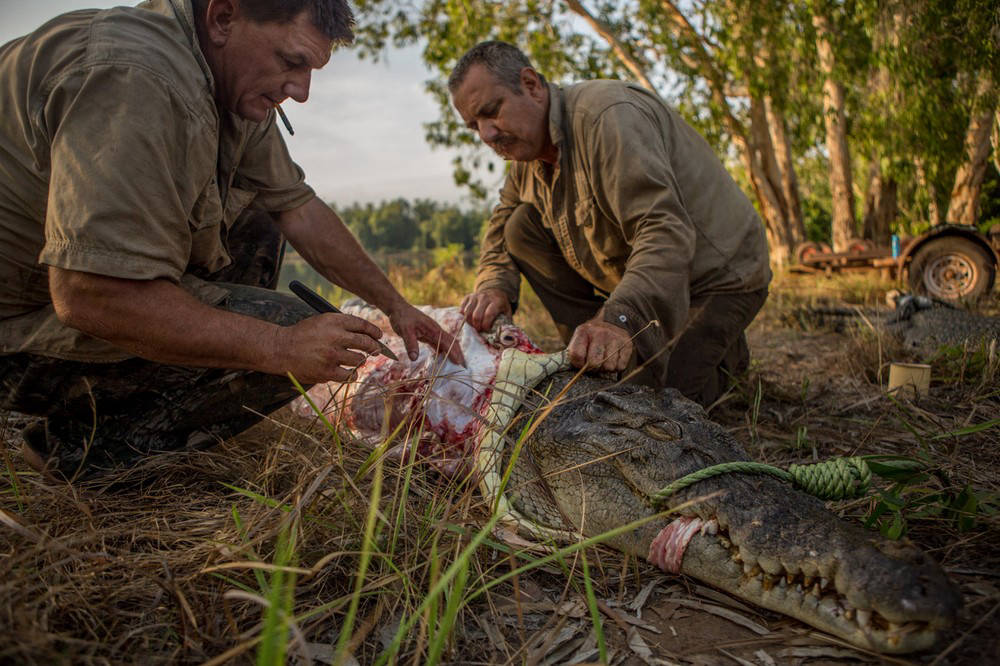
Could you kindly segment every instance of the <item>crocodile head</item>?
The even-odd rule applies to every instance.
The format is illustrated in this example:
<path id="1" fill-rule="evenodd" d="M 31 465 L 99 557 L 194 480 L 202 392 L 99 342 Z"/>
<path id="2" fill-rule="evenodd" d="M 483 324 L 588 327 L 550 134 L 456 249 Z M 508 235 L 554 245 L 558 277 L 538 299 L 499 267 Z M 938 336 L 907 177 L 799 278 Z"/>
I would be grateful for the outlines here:
<path id="1" fill-rule="evenodd" d="M 609 545 L 648 559 L 665 569 L 690 575 L 760 606 L 784 613 L 862 647 L 893 654 L 927 649 L 952 622 L 962 602 L 956 589 L 932 560 L 912 544 L 891 541 L 835 516 L 818 500 L 769 477 L 727 473 L 701 482 L 674 496 L 673 505 L 690 502 L 680 513 L 653 520 L 632 532 L 607 539 Z M 649 497 L 678 477 L 717 463 L 748 458 L 738 443 L 720 426 L 708 420 L 702 408 L 671 390 L 658 391 L 630 386 L 607 388 L 607 382 L 579 377 L 556 407 L 537 425 L 514 464 L 507 496 L 516 512 L 550 529 L 572 529 L 590 537 L 657 513 Z M 562 372 L 544 394 L 557 396 L 571 377 Z M 521 409 L 528 416 L 545 402 L 536 396 Z"/>

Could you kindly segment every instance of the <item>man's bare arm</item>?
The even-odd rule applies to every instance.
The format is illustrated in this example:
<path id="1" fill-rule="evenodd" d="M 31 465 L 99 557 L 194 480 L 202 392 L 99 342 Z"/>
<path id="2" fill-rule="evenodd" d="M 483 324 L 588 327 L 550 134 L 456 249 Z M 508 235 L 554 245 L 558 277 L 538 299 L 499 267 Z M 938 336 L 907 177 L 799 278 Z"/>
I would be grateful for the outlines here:
<path id="1" fill-rule="evenodd" d="M 332 209 L 316 197 L 298 208 L 282 213 L 279 217 L 279 229 L 307 262 L 330 281 L 361 297 L 387 314 L 394 329 L 403 339 L 411 359 L 416 359 L 418 339 L 447 354 L 453 362 L 465 365 L 462 353 L 454 339 L 431 319 L 409 304 L 393 286 L 383 272 L 368 255 L 344 223 Z"/>
<path id="2" fill-rule="evenodd" d="M 331 380 L 347 380 L 352 369 L 365 360 L 362 352 L 376 351 L 375 339 L 382 334 L 377 327 L 356 317 L 329 314 L 308 318 L 292 326 L 286 327 L 203 304 L 181 288 L 166 280 L 130 280 L 49 267 L 50 289 L 57 316 L 67 325 L 109 342 L 147 360 L 168 364 L 253 370 L 274 374 L 293 373 L 300 381 L 308 383 Z"/>

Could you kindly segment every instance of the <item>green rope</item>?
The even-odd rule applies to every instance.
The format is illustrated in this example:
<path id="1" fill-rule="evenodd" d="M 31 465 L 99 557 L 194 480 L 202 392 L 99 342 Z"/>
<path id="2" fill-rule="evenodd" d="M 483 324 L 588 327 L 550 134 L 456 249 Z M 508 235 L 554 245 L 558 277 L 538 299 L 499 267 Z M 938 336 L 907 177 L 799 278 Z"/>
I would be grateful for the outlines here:
<path id="1" fill-rule="evenodd" d="M 866 462 L 860 457 L 836 458 L 824 462 L 806 465 L 791 464 L 787 471 L 770 465 L 754 462 L 730 462 L 714 465 L 687 475 L 673 482 L 653 495 L 654 506 L 660 506 L 673 494 L 702 480 L 725 473 L 747 473 L 766 474 L 791 483 L 799 489 L 825 500 L 862 497 L 867 491 L 871 478 L 871 472 Z"/>

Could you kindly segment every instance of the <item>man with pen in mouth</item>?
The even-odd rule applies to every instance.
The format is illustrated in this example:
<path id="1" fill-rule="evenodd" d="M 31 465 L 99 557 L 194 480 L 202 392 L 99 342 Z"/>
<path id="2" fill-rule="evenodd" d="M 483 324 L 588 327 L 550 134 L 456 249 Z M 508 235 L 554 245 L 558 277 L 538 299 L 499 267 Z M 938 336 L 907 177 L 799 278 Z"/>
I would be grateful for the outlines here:
<path id="1" fill-rule="evenodd" d="M 150 0 L 137 7 L 78 11 L 57 17 L 35 31 L 0 48 L 0 408 L 45 417 L 23 430 L 27 462 L 54 477 L 70 479 L 129 467 L 153 453 L 209 445 L 240 432 L 298 395 L 286 373 L 305 383 L 347 379 L 366 354 L 378 352 L 379 329 L 363 320 L 343 314 L 319 314 L 296 297 L 274 292 L 285 238 L 325 277 L 382 309 L 414 358 L 419 340 L 431 344 L 457 364 L 464 361 L 452 338 L 399 294 L 333 211 L 317 198 L 289 155 L 277 125 L 279 103 L 308 99 L 311 73 L 327 64 L 333 45 L 352 41 L 353 15 L 344 0 Z"/>

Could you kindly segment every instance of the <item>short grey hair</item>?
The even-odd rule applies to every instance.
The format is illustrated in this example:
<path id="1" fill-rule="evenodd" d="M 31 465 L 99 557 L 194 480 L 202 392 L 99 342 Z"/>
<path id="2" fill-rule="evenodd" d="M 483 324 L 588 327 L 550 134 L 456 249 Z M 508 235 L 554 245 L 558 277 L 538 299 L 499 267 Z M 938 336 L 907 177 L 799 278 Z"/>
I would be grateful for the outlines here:
<path id="1" fill-rule="evenodd" d="M 448 79 L 448 91 L 453 93 L 461 86 L 471 67 L 478 64 L 482 65 L 504 85 L 517 94 L 521 94 L 520 74 L 523 68 L 528 67 L 534 69 L 526 55 L 514 45 L 500 41 L 491 40 L 482 42 L 469 49 L 459 60 Z M 544 83 L 544 77 L 539 73 L 540 78 Z"/>

